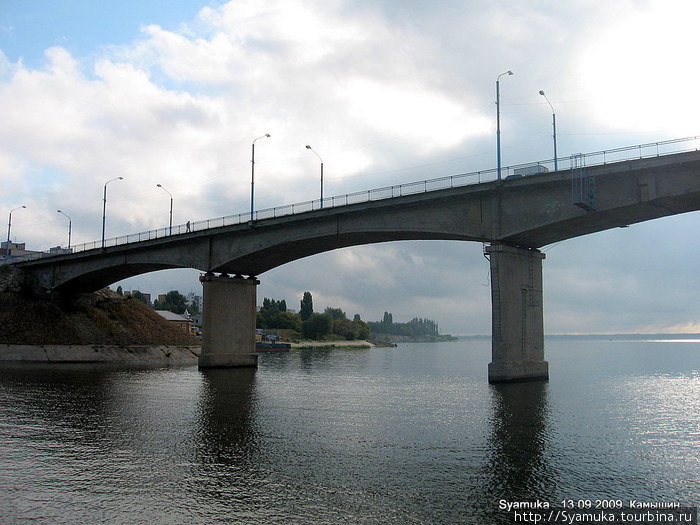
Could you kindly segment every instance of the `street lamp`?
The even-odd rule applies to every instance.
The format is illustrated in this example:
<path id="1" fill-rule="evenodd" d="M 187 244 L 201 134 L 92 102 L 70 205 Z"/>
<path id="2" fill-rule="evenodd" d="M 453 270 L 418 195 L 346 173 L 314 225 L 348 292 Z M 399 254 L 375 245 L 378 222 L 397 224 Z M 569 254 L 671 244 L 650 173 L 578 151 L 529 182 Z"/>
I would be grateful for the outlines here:
<path id="1" fill-rule="evenodd" d="M 11 221 L 12 213 L 17 210 L 20 209 L 27 208 L 25 207 L 27 206 L 23 205 L 21 206 L 13 209 L 9 212 L 8 225 L 8 231 L 7 238 L 6 251 L 5 258 L 9 260 L 10 254 L 10 243 L 11 225 Z"/>
<path id="2" fill-rule="evenodd" d="M 500 182 L 501 178 L 501 156 L 500 133 L 500 89 L 499 85 L 501 77 L 507 75 L 514 75 L 510 70 L 506 72 L 498 75 L 496 82 L 496 97 L 497 119 L 497 178 Z"/>
<path id="3" fill-rule="evenodd" d="M 71 218 L 65 213 L 61 210 L 57 210 L 57 212 L 67 217 L 69 221 L 68 230 L 68 249 L 70 252 L 71 243 L 72 223 Z"/>
<path id="4" fill-rule="evenodd" d="M 554 108 L 543 90 L 540 90 L 538 94 L 542 95 L 549 104 L 552 110 L 552 118 L 553 134 L 554 156 L 554 161 L 555 171 L 558 171 L 557 152 L 557 148 L 556 125 L 556 117 Z"/>
<path id="5" fill-rule="evenodd" d="M 265 135 L 255 138 L 252 143 L 251 166 L 251 205 L 250 220 L 253 221 L 254 217 L 254 183 L 255 151 L 255 142 L 260 139 L 264 138 L 268 138 L 271 136 L 268 132 Z"/>
<path id="6" fill-rule="evenodd" d="M 103 200 L 103 205 L 102 228 L 102 241 L 101 245 L 103 249 L 105 246 L 105 235 L 106 213 L 107 186 L 109 183 L 118 180 L 124 180 L 121 176 L 116 178 L 108 180 L 104 185 Z"/>
<path id="7" fill-rule="evenodd" d="M 160 184 L 157 184 L 157 188 L 158 187 L 164 190 L 170 197 L 170 205 L 169 226 L 169 235 L 172 235 L 172 227 L 173 205 L 173 197 L 171 193 Z"/>
<path id="8" fill-rule="evenodd" d="M 306 148 L 313 152 L 319 159 L 320 161 L 320 208 L 323 208 L 323 161 L 319 154 L 309 145 L 306 145 Z"/>

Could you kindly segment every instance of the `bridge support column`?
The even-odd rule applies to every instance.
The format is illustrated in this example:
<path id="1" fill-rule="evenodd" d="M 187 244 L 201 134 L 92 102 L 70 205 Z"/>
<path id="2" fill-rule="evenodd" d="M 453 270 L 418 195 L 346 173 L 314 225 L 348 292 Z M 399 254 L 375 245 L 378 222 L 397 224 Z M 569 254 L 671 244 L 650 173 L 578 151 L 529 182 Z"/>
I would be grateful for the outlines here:
<path id="1" fill-rule="evenodd" d="M 542 261 L 546 256 L 537 250 L 525 249 L 497 244 L 485 248 L 490 260 L 492 303 L 492 361 L 488 367 L 489 383 L 548 379 L 548 362 L 544 360 L 544 342 L 542 284 Z"/>
<path id="2" fill-rule="evenodd" d="M 199 358 L 199 367 L 226 367 L 257 366 L 257 354 L 255 354 L 256 290 L 259 281 L 253 277 L 245 278 L 241 276 L 229 277 L 225 275 L 219 276 L 207 274 L 199 278 L 203 285 L 202 338 L 201 352 Z"/>

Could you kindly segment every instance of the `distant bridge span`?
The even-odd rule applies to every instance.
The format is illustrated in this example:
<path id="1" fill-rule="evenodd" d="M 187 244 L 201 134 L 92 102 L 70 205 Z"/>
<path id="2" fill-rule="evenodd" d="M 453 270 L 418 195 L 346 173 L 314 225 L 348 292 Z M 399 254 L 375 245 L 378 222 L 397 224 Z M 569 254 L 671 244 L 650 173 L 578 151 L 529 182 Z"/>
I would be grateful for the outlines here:
<path id="1" fill-rule="evenodd" d="M 326 208 L 102 248 L 14 263 L 37 277 L 45 288 L 57 294 L 93 291 L 125 278 L 167 268 L 195 268 L 207 273 L 204 284 L 204 330 L 201 366 L 249 364 L 255 359 L 240 357 L 251 353 L 254 322 L 256 277 L 268 270 L 301 258 L 339 248 L 387 241 L 429 239 L 478 241 L 492 244 L 487 250 L 491 260 L 494 357 L 488 373 L 491 381 L 547 377 L 547 367 L 543 357 L 541 261 L 544 257 L 537 249 L 551 243 L 599 231 L 700 209 L 700 151 L 679 153 L 507 179 Z M 215 332 L 228 323 L 239 327 L 214 341 Z M 234 311 L 226 312 L 228 303 L 236 304 Z M 241 323 L 243 309 L 247 320 Z"/>

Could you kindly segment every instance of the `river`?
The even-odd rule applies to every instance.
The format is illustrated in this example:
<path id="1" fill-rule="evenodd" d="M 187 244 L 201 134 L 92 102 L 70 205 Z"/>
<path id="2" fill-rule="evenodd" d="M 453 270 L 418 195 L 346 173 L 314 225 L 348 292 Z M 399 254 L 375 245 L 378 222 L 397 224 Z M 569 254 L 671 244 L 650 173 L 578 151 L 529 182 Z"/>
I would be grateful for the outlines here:
<path id="1" fill-rule="evenodd" d="M 563 499 L 618 499 L 698 505 L 700 487 L 700 341 L 635 341 L 547 338 L 550 381 L 490 386 L 485 378 L 491 343 L 483 339 L 360 350 L 320 350 L 261 355 L 258 370 L 199 370 L 195 367 L 130 369 L 78 366 L 5 366 L 0 373 L 0 523 L 400 523 L 511 523 L 511 517 L 498 509 L 499 501 L 539 500 L 555 504 Z"/>

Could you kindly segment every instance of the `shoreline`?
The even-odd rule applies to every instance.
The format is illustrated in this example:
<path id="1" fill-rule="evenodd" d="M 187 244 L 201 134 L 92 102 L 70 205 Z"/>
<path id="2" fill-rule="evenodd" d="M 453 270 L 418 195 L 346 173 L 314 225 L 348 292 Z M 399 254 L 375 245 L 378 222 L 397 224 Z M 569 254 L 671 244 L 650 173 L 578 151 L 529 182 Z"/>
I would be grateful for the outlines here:
<path id="1" fill-rule="evenodd" d="M 197 363 L 200 351 L 200 346 L 137 345 L 129 346 L 101 345 L 36 345 L 0 344 L 0 364 L 21 363 L 41 363 L 45 364 L 72 363 L 149 364 L 176 365 L 188 365 Z"/>
<path id="2" fill-rule="evenodd" d="M 358 340 L 352 341 L 342 340 L 320 341 L 314 341 L 309 340 L 295 343 L 291 343 L 291 350 L 315 350 L 338 349 L 368 349 L 377 347 L 377 345 L 365 340 Z"/>

